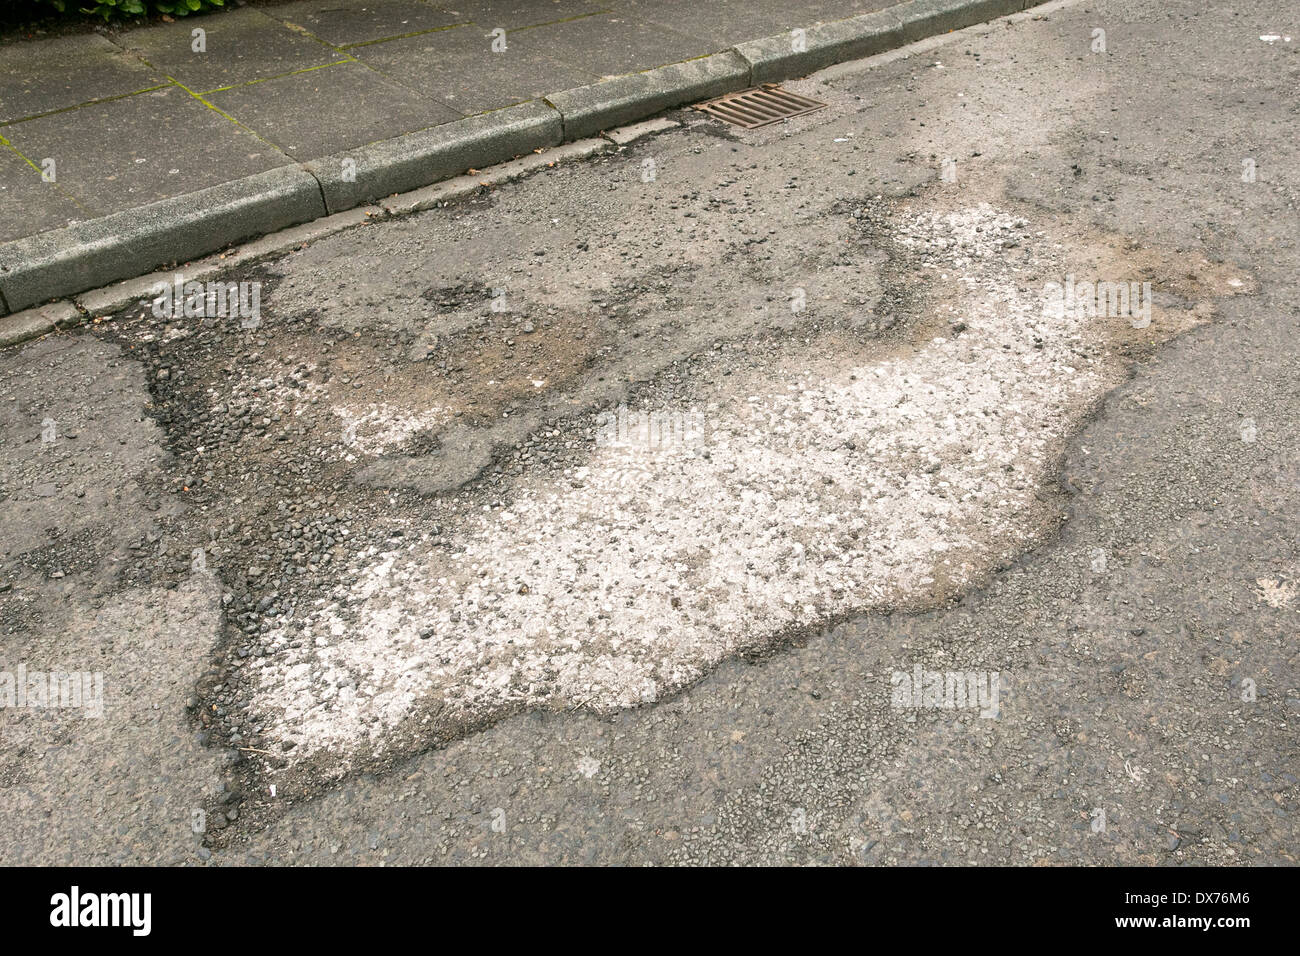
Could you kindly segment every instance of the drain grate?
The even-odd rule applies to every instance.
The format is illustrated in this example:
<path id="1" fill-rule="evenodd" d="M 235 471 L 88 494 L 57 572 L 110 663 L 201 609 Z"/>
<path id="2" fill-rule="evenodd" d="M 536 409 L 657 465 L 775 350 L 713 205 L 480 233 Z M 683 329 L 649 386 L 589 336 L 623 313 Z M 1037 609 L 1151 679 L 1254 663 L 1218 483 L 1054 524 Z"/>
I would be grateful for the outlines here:
<path id="1" fill-rule="evenodd" d="M 693 106 L 694 109 L 709 113 L 730 123 L 748 129 L 752 129 L 818 110 L 829 104 L 783 90 L 775 84 L 765 84 L 760 87 L 730 94 Z"/>

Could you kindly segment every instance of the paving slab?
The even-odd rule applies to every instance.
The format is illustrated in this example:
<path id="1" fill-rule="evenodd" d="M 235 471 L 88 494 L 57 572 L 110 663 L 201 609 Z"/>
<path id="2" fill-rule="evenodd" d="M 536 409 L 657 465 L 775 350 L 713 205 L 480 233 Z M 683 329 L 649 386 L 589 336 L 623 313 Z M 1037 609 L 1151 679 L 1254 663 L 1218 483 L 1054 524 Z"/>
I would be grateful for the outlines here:
<path id="1" fill-rule="evenodd" d="M 4 134 L 17 150 L 39 164 L 46 158 L 54 158 L 57 185 L 98 215 L 114 213 L 222 183 L 288 163 L 288 157 L 175 86 L 54 114 L 5 127 Z"/>
<path id="2" fill-rule="evenodd" d="M 61 228 L 90 215 L 89 211 L 79 206 L 54 184 L 45 182 L 40 173 L 10 148 L 0 146 L 0 243 L 37 232 Z"/>
<path id="3" fill-rule="evenodd" d="M 167 83 L 164 78 L 102 36 L 88 35 L 12 44 L 0 48 L 0 123 L 71 107 L 93 100 L 123 95 Z"/>
<path id="4" fill-rule="evenodd" d="M 703 4 L 695 0 L 627 0 L 619 5 L 620 12 L 632 15 L 646 22 L 660 25 L 675 31 L 710 40 L 717 50 L 724 49 L 741 37 L 748 38 L 776 34 L 812 22 L 805 4 L 796 7 L 784 2 L 767 2 L 755 3 L 748 0 L 719 0 Z"/>
<path id="5" fill-rule="evenodd" d="M 400 83 L 466 115 L 515 104 L 553 92 L 594 82 L 597 75 L 565 64 L 543 53 L 540 45 L 527 40 L 530 31 L 507 33 L 506 51 L 493 53 L 490 33 L 482 26 L 474 25 L 356 48 L 352 52 L 361 62 Z M 454 83 L 447 82 L 447 76 L 457 77 Z"/>
<path id="6" fill-rule="evenodd" d="M 807 22 L 830 22 L 875 12 L 899 5 L 899 0 L 809 0 L 798 5 Z"/>
<path id="7" fill-rule="evenodd" d="M 314 36 L 337 46 L 345 46 L 401 36 L 465 22 L 469 17 L 451 13 L 418 0 L 303 0 L 299 2 L 265 8 L 262 12 L 276 19 L 305 29 Z"/>
<path id="8" fill-rule="evenodd" d="M 422 129 L 462 117 L 460 113 L 390 81 L 358 62 L 345 62 L 338 65 L 249 84 L 209 95 L 208 99 L 220 109 L 290 155 L 308 159 Z"/>
<path id="9" fill-rule="evenodd" d="M 246 8 L 209 17 L 141 28 L 125 34 L 120 41 L 124 47 L 143 56 L 149 63 L 195 92 L 204 92 L 301 70 L 348 58 L 346 54 L 292 29 L 279 21 L 256 10 Z M 194 51 L 192 33 L 196 29 L 204 29 L 206 49 L 202 52 Z"/>
<path id="10" fill-rule="evenodd" d="M 608 11 L 624 5 L 618 0 L 603 2 L 599 0 L 441 0 L 440 7 L 490 29 L 498 27 L 508 30 L 571 19 Z"/>
<path id="11" fill-rule="evenodd" d="M 527 49 L 551 56 L 570 66 L 600 76 L 622 75 L 682 61 L 716 52 L 717 43 L 704 37 L 694 36 L 623 14 L 593 16 L 569 22 L 531 28 L 507 35 L 507 43 L 521 44 Z"/>

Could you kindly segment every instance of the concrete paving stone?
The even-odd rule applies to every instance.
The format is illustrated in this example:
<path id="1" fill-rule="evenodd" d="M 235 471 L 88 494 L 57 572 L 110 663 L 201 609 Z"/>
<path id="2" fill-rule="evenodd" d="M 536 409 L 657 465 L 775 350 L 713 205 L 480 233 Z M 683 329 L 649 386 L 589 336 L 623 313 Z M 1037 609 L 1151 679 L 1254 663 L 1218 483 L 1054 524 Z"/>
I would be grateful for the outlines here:
<path id="1" fill-rule="evenodd" d="M 507 41 L 537 52 L 542 52 L 575 68 L 601 76 L 622 75 L 682 61 L 716 52 L 716 43 L 706 38 L 679 32 L 623 14 L 589 16 L 579 20 L 532 28 L 507 35 Z"/>
<path id="2" fill-rule="evenodd" d="M 61 228 L 89 215 L 88 211 L 80 207 L 54 184 L 43 181 L 41 174 L 10 148 L 0 146 L 0 242 L 4 242 L 37 232 Z"/>
<path id="3" fill-rule="evenodd" d="M 44 158 L 54 158 L 58 186 L 100 216 L 212 186 L 288 163 L 288 157 L 181 90 L 169 88 L 50 115 L 5 127 L 5 135 L 18 150 L 39 164 Z"/>
<path id="4" fill-rule="evenodd" d="M 359 188 L 324 186 L 334 209 L 404 183 L 426 182 L 426 160 L 451 172 L 502 153 L 496 146 L 468 144 L 460 131 L 425 147 L 397 148 L 395 138 L 548 95 L 564 114 L 565 136 L 587 135 L 686 101 L 736 87 L 735 69 L 710 54 L 739 42 L 753 68 L 745 78 L 756 82 L 804 73 L 836 60 L 872 52 L 888 37 L 865 45 L 852 35 L 853 24 L 836 22 L 890 5 L 887 0 L 810 0 L 794 9 L 778 0 L 721 0 L 708 6 L 677 0 L 304 0 L 127 31 L 117 45 L 95 34 L 0 48 L 0 125 L 14 149 L 0 154 L 0 242 L 178 197 L 315 156 L 334 160 L 364 148 L 367 167 L 397 149 L 400 170 L 390 175 L 369 167 Z M 1024 0 L 911 0 L 900 5 L 892 40 L 928 35 L 1020 8 Z M 811 55 L 791 56 L 782 36 L 802 23 L 809 23 Z M 173 87 L 139 92 L 171 75 L 240 122 L 236 123 Z M 55 158 L 60 182 L 46 185 L 18 153 L 33 161 Z M 506 28 L 507 50 L 493 53 L 490 30 Z M 698 71 L 686 93 L 676 92 L 682 69 Z M 203 28 L 207 49 L 194 51 L 192 31 Z M 58 75 L 59 81 L 32 83 L 32 75 Z M 334 46 L 350 45 L 360 64 Z"/>
<path id="5" fill-rule="evenodd" d="M 469 21 L 467 16 L 454 14 L 418 0 L 302 0 L 298 2 L 265 8 L 263 12 L 274 18 L 303 28 L 315 36 L 337 46 L 343 46 L 408 35 L 420 31 L 435 29 Z"/>
<path id="6" fill-rule="evenodd" d="M 522 0 L 437 0 L 441 8 L 489 29 L 500 27 L 506 30 L 560 21 L 609 11 L 624 5 L 623 0 Z"/>
<path id="7" fill-rule="evenodd" d="M 560 90 L 595 82 L 597 75 L 558 62 L 524 40 L 530 31 L 507 35 L 506 51 L 492 53 L 492 38 L 485 28 L 475 25 L 356 48 L 353 52 L 361 62 L 398 82 L 466 115 L 507 106 Z M 447 76 L 457 76 L 456 83 L 448 83 Z"/>
<path id="8" fill-rule="evenodd" d="M 900 0 L 807 0 L 807 2 L 799 4 L 803 16 L 810 22 L 830 22 L 876 12 L 896 5 Z"/>
<path id="9" fill-rule="evenodd" d="M 196 92 L 204 92 L 292 72 L 347 58 L 345 54 L 324 43 L 295 31 L 279 21 L 256 10 L 246 8 L 195 20 L 182 19 L 174 23 L 146 27 L 126 33 L 120 41 L 127 49 L 138 53 L 155 67 Z M 206 52 L 194 52 L 192 31 L 200 28 L 206 31 Z"/>
<path id="10" fill-rule="evenodd" d="M 254 83 L 209 95 L 210 102 L 290 155 L 311 158 L 385 139 L 460 118 L 462 114 L 387 80 L 360 63 L 348 62 L 339 65 Z"/>
<path id="11" fill-rule="evenodd" d="M 806 28 L 816 23 L 839 20 L 886 8 L 898 0 L 810 0 L 793 5 L 785 0 L 713 0 L 707 4 L 694 0 L 620 0 L 618 11 L 683 33 L 712 40 L 717 51 L 737 43 L 786 33 L 797 27 Z"/>
<path id="12" fill-rule="evenodd" d="M 163 77 L 126 53 L 102 36 L 88 35 L 11 44 L 0 48 L 0 123 L 74 106 L 90 101 L 131 93 L 166 83 Z"/>
<path id="13" fill-rule="evenodd" d="M 693 0 L 624 0 L 619 6 L 619 11 L 678 32 L 710 40 L 715 50 L 722 50 L 739 41 L 781 33 L 812 22 L 804 4 L 795 7 L 788 3 L 771 0 L 755 3 L 748 0 L 717 0 L 706 4 Z"/>

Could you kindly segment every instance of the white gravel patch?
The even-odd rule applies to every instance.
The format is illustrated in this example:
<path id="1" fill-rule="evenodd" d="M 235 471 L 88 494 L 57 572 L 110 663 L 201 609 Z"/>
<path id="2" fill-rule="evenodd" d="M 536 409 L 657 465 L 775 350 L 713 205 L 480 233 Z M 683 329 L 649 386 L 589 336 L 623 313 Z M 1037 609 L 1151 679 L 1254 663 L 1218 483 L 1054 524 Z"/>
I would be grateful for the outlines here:
<path id="1" fill-rule="evenodd" d="M 416 541 L 396 550 L 362 555 L 358 583 L 268 637 L 280 652 L 260 660 L 254 704 L 273 738 L 295 742 L 291 762 L 329 750 L 344 768 L 357 757 L 385 752 L 387 734 L 437 711 L 478 719 L 518 704 L 611 710 L 650 702 L 702 675 L 723 659 L 793 629 L 856 610 L 919 601 L 937 587 L 966 585 L 1024 545 L 1042 523 L 1043 505 L 1036 497 L 1063 437 L 1118 375 L 1086 316 L 1045 317 L 1036 293 L 1018 289 L 998 247 L 1012 221 L 983 206 L 951 215 L 919 216 L 903 224 L 899 241 L 926 252 L 931 264 L 966 291 L 961 335 L 935 338 L 915 350 L 827 377 L 795 371 L 762 394 L 737 394 L 679 412 L 704 426 L 699 440 L 638 455 L 623 447 L 593 447 L 586 466 L 526 480 L 506 508 L 467 512 L 443 532 L 452 552 Z"/>
<path id="2" fill-rule="evenodd" d="M 397 449 L 419 433 L 445 424 L 450 416 L 441 408 L 412 409 L 384 402 L 331 402 L 329 389 L 311 379 L 318 367 L 311 362 L 295 368 L 280 362 L 267 362 L 258 377 L 246 371 L 235 379 L 207 389 L 207 400 L 213 414 L 237 416 L 248 412 L 257 423 L 268 424 L 286 415 L 297 420 L 317 406 L 327 412 L 326 422 L 338 421 L 337 435 L 328 437 L 322 453 L 331 458 L 351 462 L 361 457 L 376 457 Z"/>
<path id="3" fill-rule="evenodd" d="M 335 405 L 331 410 L 342 422 L 343 443 L 348 448 L 367 456 L 377 456 L 401 445 L 421 431 L 433 428 L 447 421 L 448 417 L 442 409 L 431 409 L 416 411 L 395 407 L 387 403 L 371 403 L 363 405 Z M 345 459 L 353 460 L 355 455 L 348 454 Z"/>
<path id="4" fill-rule="evenodd" d="M 251 412 L 257 415 L 289 414 L 298 417 L 310 404 L 320 401 L 326 394 L 325 388 L 308 379 L 317 367 L 309 363 L 299 368 L 293 368 L 283 363 L 269 362 L 262 370 L 264 375 L 256 377 L 244 370 L 239 377 L 218 387 L 207 388 L 208 401 L 213 414 L 236 416 L 244 412 Z"/>

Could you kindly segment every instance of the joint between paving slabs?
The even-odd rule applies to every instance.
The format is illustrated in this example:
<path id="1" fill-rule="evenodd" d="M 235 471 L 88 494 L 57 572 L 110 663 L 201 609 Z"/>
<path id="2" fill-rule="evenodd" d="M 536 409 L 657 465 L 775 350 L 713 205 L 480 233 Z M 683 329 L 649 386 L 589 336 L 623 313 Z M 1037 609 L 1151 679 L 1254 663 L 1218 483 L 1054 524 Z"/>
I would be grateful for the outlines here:
<path id="1" fill-rule="evenodd" d="M 44 176 L 44 171 L 34 162 L 2 135 L 0 135 L 0 144 L 12 152 L 38 174 Z M 95 213 L 74 196 L 65 190 L 56 182 L 45 182 L 62 196 L 72 203 L 89 217 L 94 217 Z"/>
<path id="2" fill-rule="evenodd" d="M 586 13 L 564 18 L 514 28 L 506 31 L 508 36 L 509 33 L 517 33 L 541 27 L 584 20 L 596 16 L 609 14 L 615 11 L 609 10 L 597 10 Z M 486 24 L 477 24 L 483 26 Z"/>
<path id="3" fill-rule="evenodd" d="M 206 99 L 203 94 L 197 93 L 167 74 L 163 74 L 174 85 L 179 88 L 206 107 L 246 132 L 285 158 L 296 162 L 295 158 L 289 156 L 275 144 L 221 109 Z"/>
<path id="4" fill-rule="evenodd" d="M 452 24 L 392 36 L 346 44 L 342 46 L 333 47 L 341 52 L 345 52 L 353 49 L 381 44 L 395 40 L 406 39 L 450 30 L 473 25 L 472 21 L 466 21 L 462 23 Z M 313 39 L 318 39 L 313 34 Z"/>
<path id="5" fill-rule="evenodd" d="M 356 58 L 349 55 L 344 59 L 337 60 L 284 73 L 206 90 L 197 95 L 204 96 L 247 87 L 287 77 L 299 75 L 350 63 L 361 63 Z"/>
<path id="6" fill-rule="evenodd" d="M 206 94 L 194 91 L 171 75 L 158 68 L 146 58 L 135 51 L 120 47 L 124 51 L 167 79 L 170 85 L 180 89 L 206 107 L 268 146 L 286 159 L 296 162 L 296 158 L 289 156 L 277 145 L 242 123 L 206 99 Z M 344 62 L 356 62 L 354 58 L 337 48 L 331 46 L 336 52 L 343 53 L 346 59 L 301 70 L 291 71 L 279 76 L 288 76 Z M 218 92 L 240 86 L 251 85 L 261 80 L 254 80 L 247 83 L 211 90 L 207 92 Z M 262 80 L 275 79 L 279 77 L 267 77 Z M 163 85 L 151 89 L 163 89 Z"/>
<path id="7" fill-rule="evenodd" d="M 130 92 L 92 99 L 82 103 L 21 117 L 14 120 L 0 122 L 0 128 L 17 125 L 28 121 L 57 115 L 78 110 L 85 107 L 103 104 L 167 88 L 170 84 L 164 83 Z"/>

